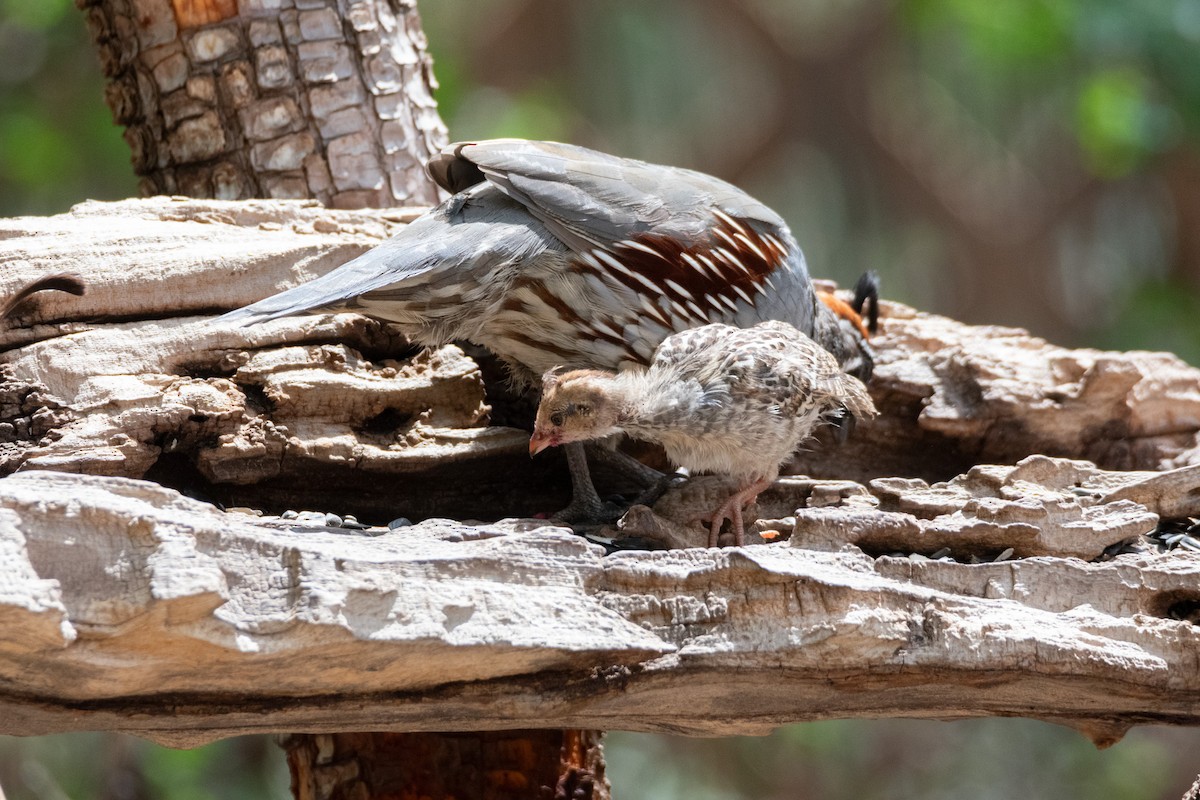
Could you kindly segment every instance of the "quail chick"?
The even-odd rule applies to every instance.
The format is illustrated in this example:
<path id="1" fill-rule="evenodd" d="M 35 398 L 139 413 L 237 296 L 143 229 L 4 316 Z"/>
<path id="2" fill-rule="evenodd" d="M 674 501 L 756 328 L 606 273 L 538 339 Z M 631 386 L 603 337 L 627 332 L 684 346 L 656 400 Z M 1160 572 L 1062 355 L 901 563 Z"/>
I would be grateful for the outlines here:
<path id="1" fill-rule="evenodd" d="M 774 481 L 782 464 L 808 439 L 822 422 L 872 416 L 877 412 L 862 382 L 842 371 L 833 356 L 804 334 L 786 323 L 770 321 L 745 329 L 715 323 L 669 336 L 657 348 L 647 367 L 631 367 L 620 371 L 578 370 L 560 374 L 554 369 L 542 376 L 543 392 L 530 445 L 531 456 L 549 447 L 621 434 L 661 444 L 671 462 L 688 469 L 732 476 L 741 488 L 710 514 L 709 546 L 715 546 L 725 520 L 731 521 L 736 544 L 744 543 L 743 507 Z"/>

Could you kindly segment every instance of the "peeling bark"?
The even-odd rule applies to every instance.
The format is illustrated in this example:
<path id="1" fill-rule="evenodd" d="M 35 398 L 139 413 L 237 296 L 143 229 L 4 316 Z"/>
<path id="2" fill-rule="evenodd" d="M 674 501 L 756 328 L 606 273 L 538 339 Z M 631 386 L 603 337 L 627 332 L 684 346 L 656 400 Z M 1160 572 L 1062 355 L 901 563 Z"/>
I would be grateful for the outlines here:
<path id="1" fill-rule="evenodd" d="M 415 4 L 365 0 L 80 0 L 108 82 L 106 97 L 116 123 L 125 126 L 135 172 L 142 177 L 142 194 L 178 194 L 225 199 L 271 198 L 316 198 L 326 205 L 341 208 L 381 207 L 434 201 L 438 193 L 422 171 L 426 158 L 446 143 L 446 132 L 431 94 L 436 84 Z"/>
<path id="2" fill-rule="evenodd" d="M 1200 462 L 1200 371 L 1168 353 L 1104 351 L 1060 348 L 1019 329 L 968 325 L 892 303 L 883 303 L 882 333 L 875 341 L 879 362 L 870 389 L 881 417 L 864 426 L 843 447 L 815 449 L 796 460 L 797 472 L 863 479 L 899 475 L 943 481 L 980 463 L 1010 463 L 1034 453 L 1090 460 L 1109 470 L 1161 470 Z"/>

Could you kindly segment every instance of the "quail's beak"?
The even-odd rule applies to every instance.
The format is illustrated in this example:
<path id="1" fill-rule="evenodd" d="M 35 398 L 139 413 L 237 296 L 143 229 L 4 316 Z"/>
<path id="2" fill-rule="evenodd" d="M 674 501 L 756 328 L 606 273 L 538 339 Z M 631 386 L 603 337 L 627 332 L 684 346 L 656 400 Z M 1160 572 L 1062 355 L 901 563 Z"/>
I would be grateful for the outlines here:
<path id="1" fill-rule="evenodd" d="M 532 458 L 543 450 L 555 444 L 554 437 L 544 431 L 536 428 L 530 439 L 529 446 L 530 457 Z"/>

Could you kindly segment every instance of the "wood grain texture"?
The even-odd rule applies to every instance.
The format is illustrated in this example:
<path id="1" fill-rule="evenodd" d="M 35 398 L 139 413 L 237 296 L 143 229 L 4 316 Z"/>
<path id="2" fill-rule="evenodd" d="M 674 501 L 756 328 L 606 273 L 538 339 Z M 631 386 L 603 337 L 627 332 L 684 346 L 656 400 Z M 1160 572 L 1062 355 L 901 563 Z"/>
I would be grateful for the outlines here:
<path id="1" fill-rule="evenodd" d="M 485 386 L 462 359 L 420 356 L 386 327 L 353 315 L 283 319 L 252 328 L 208 326 L 204 315 L 236 307 L 328 271 L 398 230 L 416 211 L 332 211 L 305 202 L 261 201 L 231 202 L 154 198 L 116 203 L 84 203 L 65 215 L 0 221 L 0 294 L 8 294 L 49 273 L 69 271 L 86 276 L 89 292 L 81 298 L 46 292 L 26 302 L 0 334 L 0 471 L 37 467 L 151 478 L 180 486 L 191 481 L 224 504 L 327 509 L 380 521 L 396 515 L 495 518 L 560 507 L 567 489 L 551 453 L 529 462 L 519 431 L 487 427 L 483 407 L 504 400 L 502 373 Z M 1091 460 L 1113 470 L 1158 470 L 1200 462 L 1200 371 L 1169 354 L 1108 352 L 1059 348 L 1021 331 L 970 326 L 885 302 L 872 397 L 882 412 L 839 447 L 820 441 L 794 461 L 792 472 L 864 482 L 885 476 L 945 481 L 979 463 L 1009 463 L 1036 453 Z M 325 419 L 334 402 L 347 409 L 339 420 Z M 602 492 L 623 488 L 601 474 Z M 443 367 L 460 376 L 451 381 L 435 377 Z M 400 399 L 410 386 L 418 393 L 411 403 Z M 363 474 L 377 490 L 363 493 Z M 443 460 L 421 462 L 422 451 Z"/>
<path id="2" fill-rule="evenodd" d="M 901 716 L 945 719 L 994 714 L 1030 716 L 1077 727 L 1101 743 L 1115 741 L 1129 725 L 1199 723 L 1195 651 L 1200 633 L 1187 611 L 1200 605 L 1200 554 L 1182 551 L 1131 554 L 1100 562 L 1050 556 L 977 564 L 870 554 L 851 544 L 805 539 L 739 548 L 630 552 L 610 555 L 563 529 L 537 521 L 474 525 L 432 520 L 406 529 L 364 535 L 227 513 L 145 481 L 31 471 L 0 480 L 0 556 L 6 578 L 0 606 L 7 633 L 0 655 L 0 724 L 6 734 L 98 729 L 129 731 L 178 746 L 248 732 L 436 731 L 588 726 L 712 735 L 760 734 L 784 723 L 824 718 Z M 876 522 L 860 515 L 848 529 L 868 539 Z M 1076 466 L 1054 461 L 1057 475 Z"/>

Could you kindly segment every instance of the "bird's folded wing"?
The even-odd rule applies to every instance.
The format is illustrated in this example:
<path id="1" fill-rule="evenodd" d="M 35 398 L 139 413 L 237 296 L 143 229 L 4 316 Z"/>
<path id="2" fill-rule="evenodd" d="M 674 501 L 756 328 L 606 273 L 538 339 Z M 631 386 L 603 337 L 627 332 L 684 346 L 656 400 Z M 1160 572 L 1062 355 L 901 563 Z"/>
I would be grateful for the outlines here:
<path id="1" fill-rule="evenodd" d="M 647 236 L 667 236 L 684 242 L 707 240 L 718 211 L 774 233 L 786 229 L 779 215 L 732 185 L 703 173 L 612 156 L 581 147 L 552 142 L 503 139 L 450 145 L 429 163 L 430 174 L 442 187 L 457 191 L 479 180 L 487 179 L 523 204 L 577 253 Z"/>

